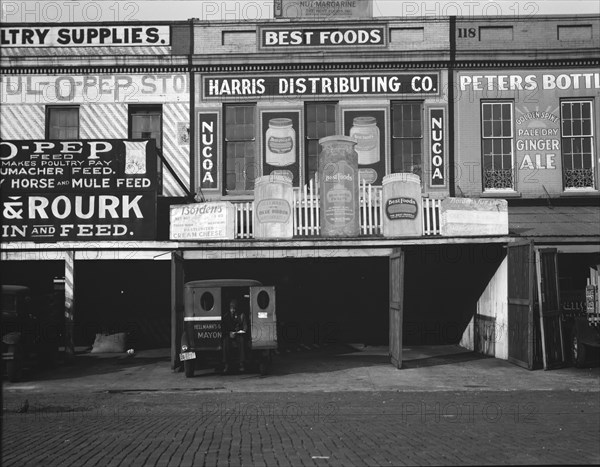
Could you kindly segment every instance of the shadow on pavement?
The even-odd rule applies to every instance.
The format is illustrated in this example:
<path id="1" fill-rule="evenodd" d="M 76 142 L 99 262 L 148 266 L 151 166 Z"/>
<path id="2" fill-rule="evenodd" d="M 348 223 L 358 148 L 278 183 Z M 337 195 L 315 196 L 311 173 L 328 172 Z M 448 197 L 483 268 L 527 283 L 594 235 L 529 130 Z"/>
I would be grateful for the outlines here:
<path id="1" fill-rule="evenodd" d="M 35 382 L 75 378 L 96 375 L 109 374 L 124 370 L 146 366 L 164 365 L 168 369 L 170 359 L 167 350 L 157 349 L 131 356 L 121 353 L 92 354 L 88 352 L 77 352 L 72 360 L 68 362 L 63 359 L 59 361 L 52 367 L 38 367 L 32 366 L 24 369 L 24 375 L 20 382 Z"/>

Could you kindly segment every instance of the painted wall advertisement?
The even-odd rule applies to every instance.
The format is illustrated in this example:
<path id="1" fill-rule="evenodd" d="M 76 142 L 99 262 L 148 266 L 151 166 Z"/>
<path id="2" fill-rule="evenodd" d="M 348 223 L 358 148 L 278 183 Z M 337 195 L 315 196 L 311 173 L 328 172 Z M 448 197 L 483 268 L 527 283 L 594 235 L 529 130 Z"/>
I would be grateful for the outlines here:
<path id="1" fill-rule="evenodd" d="M 204 99 L 229 97 L 294 96 L 360 95 L 439 95 L 439 73 L 379 73 L 370 75 L 364 74 L 353 74 L 321 76 L 254 76 L 250 75 L 241 77 L 231 76 L 203 76 L 202 93 Z"/>
<path id="2" fill-rule="evenodd" d="M 324 20 L 338 18 L 373 18 L 373 4 L 372 0 L 331 0 L 326 1 L 312 0 L 274 0 L 274 14 L 275 18 L 310 18 Z"/>
<path id="3" fill-rule="evenodd" d="M 199 174 L 200 190 L 210 190 L 218 188 L 217 160 L 217 142 L 218 134 L 217 127 L 219 114 L 216 112 L 203 112 L 198 113 L 199 157 L 199 166 L 197 172 Z"/>
<path id="4" fill-rule="evenodd" d="M 446 185 L 445 178 L 445 151 L 444 138 L 445 126 L 444 109 L 429 109 L 431 138 L 430 142 L 431 160 L 430 159 L 431 166 L 430 185 L 433 187 L 442 187 Z"/>
<path id="5" fill-rule="evenodd" d="M 502 73 L 487 73 L 465 72 L 458 75 L 460 98 L 456 100 L 460 117 L 457 135 L 467 134 L 467 129 L 481 127 L 481 105 L 485 102 L 503 102 L 512 104 L 510 116 L 501 115 L 506 124 L 511 123 L 504 131 L 512 137 L 512 168 L 516 176 L 514 180 L 505 182 L 505 188 L 532 196 L 559 195 L 569 188 L 595 188 L 597 171 L 593 150 L 586 143 L 595 132 L 598 112 L 594 101 L 600 89 L 600 73 L 593 69 L 572 69 L 557 71 L 508 70 Z M 482 142 L 476 140 L 463 140 L 460 156 L 465 167 L 476 167 L 481 161 Z M 466 195 L 480 191 L 483 184 L 469 186 L 468 181 L 462 180 L 460 187 Z M 568 143 L 571 130 L 576 137 L 572 150 L 562 145 Z M 495 115 L 494 125 L 500 125 L 500 118 Z M 566 133 L 561 133 L 561 119 L 566 120 L 562 128 Z"/>
<path id="6" fill-rule="evenodd" d="M 295 111 L 289 112 L 282 111 L 278 112 L 262 112 L 263 144 L 263 175 L 269 175 L 275 170 L 280 171 L 284 170 L 291 175 L 293 186 L 298 187 L 300 182 L 299 143 L 299 112 Z"/>
<path id="7" fill-rule="evenodd" d="M 326 47 L 385 46 L 386 44 L 386 28 L 382 26 L 376 27 L 345 27 L 332 29 L 320 28 L 260 28 L 261 47 L 266 49 L 273 48 L 317 47 Z"/>
<path id="8" fill-rule="evenodd" d="M 531 110 L 524 108 L 517 108 L 516 123 L 516 137 L 515 144 L 519 170 L 556 169 L 556 163 L 561 154 L 560 137 L 560 118 L 558 108 L 549 111 Z"/>
<path id="9" fill-rule="evenodd" d="M 206 203 L 198 203 L 183 205 L 177 205 L 171 206 L 170 215 L 170 240 L 215 240 L 234 239 L 235 234 L 234 229 L 234 208 L 232 203 L 228 202 L 208 202 Z"/>
<path id="10" fill-rule="evenodd" d="M 6 241 L 22 241 L 27 240 L 48 242 L 82 240 L 152 240 L 156 238 L 156 149 L 153 141 L 129 140 L 30 141 L 22 140 L 0 141 L 0 178 L 2 239 Z"/>
<path id="11" fill-rule="evenodd" d="M 160 74 L 62 75 L 49 76 L 45 75 L 1 76 L 0 81 L 0 101 L 4 104 L 38 104 L 42 102 L 48 104 L 80 103 L 84 104 L 121 102 L 142 103 L 187 102 L 189 97 L 188 75 L 183 74 Z"/>
<path id="12" fill-rule="evenodd" d="M 354 139 L 358 142 L 354 148 L 358 155 L 359 181 L 360 183 L 364 182 L 368 184 L 380 185 L 385 174 L 385 143 L 386 139 L 385 130 L 385 110 L 349 110 L 344 112 L 344 134 Z"/>
<path id="13" fill-rule="evenodd" d="M 168 25 L 148 26 L 144 25 L 126 26 L 77 26 L 47 27 L 41 25 L 33 27 L 0 27 L 0 45 L 8 47 L 79 47 L 102 46 L 170 46 L 170 29 Z"/>

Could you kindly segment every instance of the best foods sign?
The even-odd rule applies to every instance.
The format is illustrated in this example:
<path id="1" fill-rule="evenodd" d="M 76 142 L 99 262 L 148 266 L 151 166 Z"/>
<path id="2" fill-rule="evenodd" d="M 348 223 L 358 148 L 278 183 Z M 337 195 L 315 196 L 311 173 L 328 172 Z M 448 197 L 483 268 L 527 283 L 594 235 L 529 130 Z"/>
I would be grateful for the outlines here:
<path id="1" fill-rule="evenodd" d="M 48 242 L 80 240 L 155 240 L 156 220 L 156 153 L 154 141 L 91 140 L 47 141 L 0 141 L 0 198 L 1 238 L 5 241 L 23 241 L 27 240 Z"/>

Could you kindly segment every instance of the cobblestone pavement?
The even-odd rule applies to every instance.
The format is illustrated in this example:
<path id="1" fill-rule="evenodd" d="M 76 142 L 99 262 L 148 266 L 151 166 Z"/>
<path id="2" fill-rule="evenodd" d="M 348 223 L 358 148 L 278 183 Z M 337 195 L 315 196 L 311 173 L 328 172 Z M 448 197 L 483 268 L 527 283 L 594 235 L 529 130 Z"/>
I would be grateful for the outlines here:
<path id="1" fill-rule="evenodd" d="M 372 465 L 596 464 L 600 463 L 600 405 L 598 392 L 551 391 L 367 392 L 273 392 L 236 393 L 214 390 L 99 390 L 80 393 L 34 393 L 28 395 L 29 408 L 26 413 L 17 413 L 24 401 L 24 392 L 5 391 L 3 403 L 2 466 L 163 466 L 262 465 L 353 466 Z"/>

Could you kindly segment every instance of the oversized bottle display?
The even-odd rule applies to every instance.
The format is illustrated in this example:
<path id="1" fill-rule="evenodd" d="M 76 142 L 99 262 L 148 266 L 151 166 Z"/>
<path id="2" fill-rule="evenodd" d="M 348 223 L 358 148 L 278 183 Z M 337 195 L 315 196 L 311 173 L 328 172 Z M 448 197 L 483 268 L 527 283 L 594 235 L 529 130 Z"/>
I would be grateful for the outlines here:
<path id="1" fill-rule="evenodd" d="M 318 140 L 323 149 L 319 155 L 319 162 L 318 173 L 320 189 L 320 208 L 321 236 L 339 236 L 354 237 L 360 234 L 359 213 L 358 160 L 358 155 L 355 150 L 356 140 L 344 135 L 333 135 Z"/>

